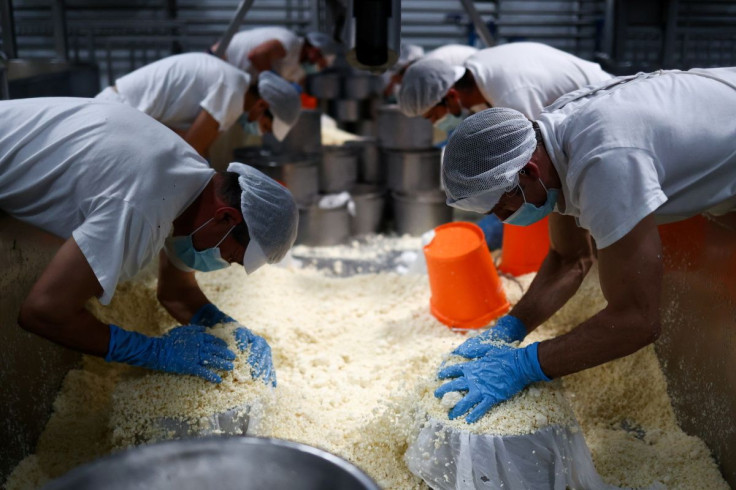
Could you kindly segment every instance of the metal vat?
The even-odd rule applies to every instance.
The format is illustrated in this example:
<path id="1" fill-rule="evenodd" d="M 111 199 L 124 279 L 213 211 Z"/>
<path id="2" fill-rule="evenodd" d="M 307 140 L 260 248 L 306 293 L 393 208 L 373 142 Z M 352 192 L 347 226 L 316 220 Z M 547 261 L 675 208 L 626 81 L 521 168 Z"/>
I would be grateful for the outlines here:
<path id="1" fill-rule="evenodd" d="M 361 118 L 361 101 L 354 99 L 340 99 L 336 100 L 330 100 L 328 104 L 329 106 L 329 113 L 332 114 L 336 121 L 341 122 L 358 122 Z"/>
<path id="2" fill-rule="evenodd" d="M 290 191 L 298 204 L 308 204 L 313 202 L 319 191 L 319 156 L 300 153 L 274 155 L 270 151 L 258 148 L 243 147 L 234 150 L 233 155 L 235 160 L 252 166 L 286 186 Z"/>
<path id="3" fill-rule="evenodd" d="M 341 74 L 334 72 L 320 72 L 322 73 L 308 75 L 306 79 L 306 92 L 316 98 L 325 99 L 334 99 L 339 97 L 341 92 Z"/>
<path id="4" fill-rule="evenodd" d="M 392 192 L 392 201 L 394 213 L 396 230 L 399 235 L 408 234 L 417 236 L 444 223 L 451 222 L 453 217 L 453 210 L 445 204 L 446 197 L 444 191 L 436 190 L 411 193 L 404 193 Z"/>
<path id="5" fill-rule="evenodd" d="M 440 189 L 441 150 L 436 148 L 417 151 L 407 151 L 383 150 L 382 155 L 387 168 L 388 186 L 391 190 L 399 192 L 409 192 Z"/>
<path id="6" fill-rule="evenodd" d="M 319 208 L 315 200 L 310 206 L 299 206 L 299 223 L 296 244 L 302 244 L 312 246 L 325 246 L 342 244 L 346 242 L 350 235 L 350 224 L 351 218 L 347 208 L 347 204 L 333 209 L 323 209 Z"/>
<path id="7" fill-rule="evenodd" d="M 353 187 L 357 181 L 358 175 L 358 169 L 359 149 L 353 146 L 339 145 L 332 145 L 328 146 L 323 146 L 323 151 L 321 163 L 319 170 L 319 188 L 322 193 L 332 193 L 346 191 Z"/>
<path id="8" fill-rule="evenodd" d="M 433 128 L 429 120 L 419 117 L 410 118 L 401 113 L 397 105 L 385 105 L 378 108 L 377 125 L 377 133 L 379 145 L 383 148 L 403 150 L 411 150 L 432 148 Z"/>
<path id="9" fill-rule="evenodd" d="M 369 73 L 353 73 L 351 74 L 347 74 L 343 79 L 343 97 L 347 99 L 355 99 L 357 100 L 364 99 L 376 94 L 376 84 L 375 80 L 376 76 Z"/>
<path id="10" fill-rule="evenodd" d="M 355 204 L 355 216 L 353 216 L 351 224 L 351 235 L 356 236 L 378 233 L 381 229 L 384 215 L 386 196 L 386 190 L 380 187 L 366 184 L 360 184 L 351 189 L 351 195 Z"/>
<path id="11" fill-rule="evenodd" d="M 386 180 L 386 166 L 384 161 L 380 156 L 375 138 L 365 138 L 364 140 L 356 141 L 347 141 L 344 146 L 357 148 L 358 154 L 358 182 L 372 184 L 383 184 Z"/>
<path id="12" fill-rule="evenodd" d="M 378 486 L 359 469 L 350 463 L 326 451 L 302 444 L 278 439 L 243 437 L 209 437 L 196 439 L 190 439 L 136 447 L 93 462 L 75 469 L 46 486 L 46 490 L 88 490 L 104 488 L 108 490 L 129 490 L 145 488 L 161 490 L 197 490 L 211 488 L 230 490 L 288 489 L 293 490 L 379 490 Z"/>

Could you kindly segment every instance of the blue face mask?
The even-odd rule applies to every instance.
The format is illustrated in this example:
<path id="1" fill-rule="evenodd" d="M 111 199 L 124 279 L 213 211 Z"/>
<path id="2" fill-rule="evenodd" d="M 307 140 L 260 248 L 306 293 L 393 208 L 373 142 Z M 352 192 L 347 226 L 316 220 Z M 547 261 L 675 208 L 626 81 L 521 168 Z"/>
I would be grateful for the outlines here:
<path id="1" fill-rule="evenodd" d="M 248 121 L 248 112 L 242 114 L 238 120 L 238 122 L 246 133 L 253 135 L 262 136 L 262 132 L 259 123 L 257 119 L 253 121 Z"/>
<path id="2" fill-rule="evenodd" d="M 219 246 L 234 228 L 234 225 L 214 247 L 199 251 L 194 248 L 192 236 L 215 218 L 211 218 L 188 236 L 182 236 L 168 237 L 165 243 L 165 247 L 169 254 L 172 253 L 186 266 L 197 271 L 207 272 L 222 269 L 231 265 L 221 257 Z"/>
<path id="3" fill-rule="evenodd" d="M 530 225 L 541 220 L 552 212 L 559 194 L 559 189 L 547 189 L 540 178 L 540 182 L 546 191 L 547 197 L 545 203 L 538 207 L 533 204 L 527 202 L 521 186 L 520 187 L 525 202 L 520 208 L 502 222 L 513 225 L 524 226 Z"/>
<path id="4" fill-rule="evenodd" d="M 307 75 L 311 74 L 315 74 L 319 72 L 320 70 L 319 66 L 317 64 L 310 62 L 302 62 L 300 65 L 302 69 Z"/>
<path id="5" fill-rule="evenodd" d="M 455 130 L 457 126 L 461 123 L 463 119 L 462 114 L 458 116 L 452 114 L 448 111 L 445 115 L 434 123 L 434 126 L 438 129 L 444 131 L 448 134 Z"/>

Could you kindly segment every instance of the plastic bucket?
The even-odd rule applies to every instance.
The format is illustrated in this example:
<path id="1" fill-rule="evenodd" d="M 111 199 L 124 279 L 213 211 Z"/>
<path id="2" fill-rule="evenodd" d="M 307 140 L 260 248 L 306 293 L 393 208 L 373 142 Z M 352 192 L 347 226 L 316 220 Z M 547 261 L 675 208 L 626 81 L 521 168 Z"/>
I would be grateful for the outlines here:
<path id="1" fill-rule="evenodd" d="M 508 311 L 509 304 L 504 292 L 481 229 L 475 224 L 467 222 L 454 222 L 435 227 L 435 235 L 431 242 L 424 247 L 431 292 L 430 311 L 439 321 L 448 326 L 463 329 L 472 329 L 484 327 L 494 319 Z"/>
<path id="2" fill-rule="evenodd" d="M 538 222 L 528 226 L 519 226 L 504 224 L 501 257 L 499 268 L 501 272 L 517 276 L 538 271 L 549 250 L 550 244 L 548 226 L 548 217 Z"/>

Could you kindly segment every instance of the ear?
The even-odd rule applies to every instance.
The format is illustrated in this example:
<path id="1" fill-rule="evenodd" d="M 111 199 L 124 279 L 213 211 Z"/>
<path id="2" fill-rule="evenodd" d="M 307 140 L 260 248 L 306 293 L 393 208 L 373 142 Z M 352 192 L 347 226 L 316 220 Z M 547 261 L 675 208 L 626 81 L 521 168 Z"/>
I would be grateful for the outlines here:
<path id="1" fill-rule="evenodd" d="M 539 179 L 541 175 L 539 167 L 534 161 L 529 161 L 523 168 L 521 172 L 523 176 L 524 175 L 535 181 Z"/>
<path id="2" fill-rule="evenodd" d="M 454 88 L 450 88 L 447 93 L 445 97 L 447 102 L 447 107 L 451 113 L 455 115 L 459 115 L 462 110 L 462 107 L 459 92 Z"/>
<path id="3" fill-rule="evenodd" d="M 214 215 L 215 221 L 224 221 L 231 226 L 237 225 L 244 220 L 240 211 L 232 207 L 221 207 L 216 210 Z"/>

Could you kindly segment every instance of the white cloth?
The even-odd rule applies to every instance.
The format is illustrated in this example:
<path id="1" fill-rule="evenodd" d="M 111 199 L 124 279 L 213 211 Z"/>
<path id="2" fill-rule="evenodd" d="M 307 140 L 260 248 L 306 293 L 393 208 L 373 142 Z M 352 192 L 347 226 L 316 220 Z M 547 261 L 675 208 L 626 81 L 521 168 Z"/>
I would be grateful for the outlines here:
<path id="1" fill-rule="evenodd" d="M 3 116 L 0 120 L 0 208 L 15 218 L 32 224 L 65 239 L 73 236 L 104 290 L 100 302 L 108 305 L 119 281 L 130 278 L 155 257 L 161 248 L 175 218 L 191 204 L 215 174 L 197 153 L 175 133 L 138 111 L 121 104 L 74 98 L 32 98 L 0 102 Z"/>
<path id="2" fill-rule="evenodd" d="M 607 247 L 628 233 L 643 218 L 653 212 L 660 223 L 682 219 L 705 212 L 720 214 L 736 209 L 736 67 L 719 69 L 658 72 L 614 80 L 601 84 L 597 93 L 585 96 L 590 90 L 582 89 L 561 99 L 540 116 L 538 120 L 547 150 L 561 179 L 566 206 L 558 212 L 576 217 L 580 226 L 590 231 L 599 248 Z M 701 76 L 697 73 L 720 77 L 732 85 Z"/>
<path id="3" fill-rule="evenodd" d="M 257 78 L 258 72 L 252 65 L 248 57 L 251 51 L 260 44 L 276 39 L 283 47 L 286 53 L 285 57 L 273 63 L 272 69 L 283 78 L 296 83 L 304 74 L 300 66 L 300 59 L 303 39 L 287 29 L 280 27 L 262 27 L 239 32 L 234 35 L 225 53 L 225 58 L 228 62 Z"/>
<path id="4" fill-rule="evenodd" d="M 598 64 L 578 58 L 570 54 L 540 43 L 521 42 L 507 44 L 482 50 L 466 60 L 465 66 L 473 75 L 482 95 L 494 107 L 505 107 L 517 110 L 531 119 L 536 119 L 544 107 L 550 104 L 562 95 L 588 85 L 612 78 Z"/>
<path id="5" fill-rule="evenodd" d="M 95 96 L 95 99 L 99 101 L 108 102 L 127 103 L 123 96 L 120 95 L 114 87 L 108 86 Z"/>
<path id="6" fill-rule="evenodd" d="M 201 110 L 206 110 L 218 123 L 220 132 L 230 128 L 242 114 L 245 96 L 250 82 L 250 76 L 222 60 L 205 53 L 186 53 L 168 57 L 140 68 L 116 80 L 117 91 L 127 103 L 171 128 L 185 131 L 192 124 Z"/>
<path id="7" fill-rule="evenodd" d="M 477 48 L 470 46 L 458 44 L 448 44 L 433 50 L 426 54 L 422 59 L 437 59 L 453 66 L 458 66 L 462 67 L 469 57 L 479 52 Z"/>

